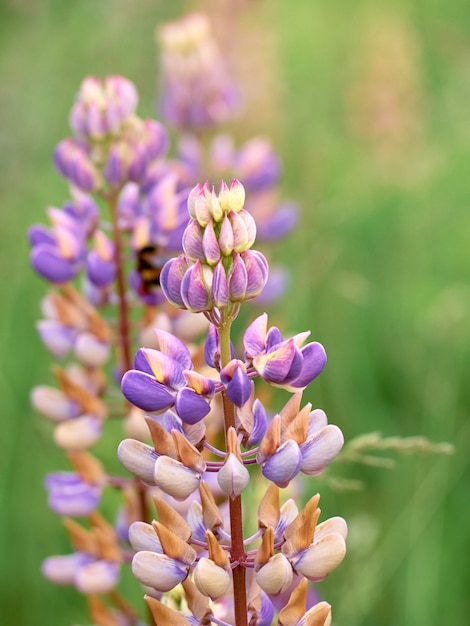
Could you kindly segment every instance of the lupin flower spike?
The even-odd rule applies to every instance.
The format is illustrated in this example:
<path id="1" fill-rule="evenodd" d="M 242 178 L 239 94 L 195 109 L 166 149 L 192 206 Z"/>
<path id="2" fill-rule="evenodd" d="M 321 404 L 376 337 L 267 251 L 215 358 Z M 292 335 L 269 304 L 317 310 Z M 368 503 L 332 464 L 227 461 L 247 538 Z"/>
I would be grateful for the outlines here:
<path id="1" fill-rule="evenodd" d="M 53 227 L 33 226 L 30 231 L 31 261 L 37 272 L 55 286 L 45 300 L 38 331 L 47 348 L 59 359 L 76 358 L 77 362 L 54 368 L 59 388 L 37 387 L 32 394 L 33 405 L 54 423 L 54 441 L 66 451 L 73 471 L 50 474 L 46 481 L 50 506 L 57 514 L 88 518 L 88 528 L 69 518 L 65 521 L 75 553 L 45 560 L 43 574 L 60 584 L 71 584 L 88 596 L 92 617 L 97 624 L 136 623 L 136 614 L 115 591 L 122 563 L 132 561 L 132 573 L 147 589 L 146 601 L 156 625 L 270 626 L 279 610 L 279 624 L 286 626 L 330 626 L 331 612 L 328 603 L 306 604 L 306 580 L 319 581 L 331 572 L 344 558 L 347 527 L 343 518 L 333 517 L 319 524 L 319 496 L 313 496 L 301 511 L 292 498 L 280 505 L 279 487 L 287 487 L 299 471 L 309 476 L 321 473 L 340 451 L 344 439 L 338 427 L 328 424 L 325 413 L 308 404 L 301 409 L 301 392 L 323 369 L 327 356 L 321 344 L 307 341 L 309 331 L 285 339 L 277 327 L 268 328 L 267 314 L 262 314 L 244 331 L 242 355 L 231 344 L 231 326 L 244 302 L 259 297 L 268 280 L 268 262 L 254 246 L 258 228 L 249 207 L 272 223 L 271 237 L 285 230 L 293 214 L 272 212 L 253 200 L 270 194 L 279 174 L 279 161 L 267 142 L 258 139 L 248 143 L 237 153 L 219 137 L 212 146 L 219 162 L 244 177 L 248 194 L 239 179 L 220 183 L 218 191 L 207 182 L 192 187 L 190 158 L 167 162 L 168 133 L 157 121 L 140 119 L 136 114 L 137 94 L 133 83 L 119 76 L 84 79 L 70 116 L 73 137 L 60 142 L 55 151 L 56 168 L 70 182 L 72 202 L 47 210 Z M 168 89 L 164 110 L 176 127 L 189 129 L 216 124 L 233 113 L 234 93 L 221 64 L 206 18 L 196 14 L 163 30 L 164 76 Z M 118 446 L 118 460 L 135 478 L 110 475 L 88 451 L 101 437 L 106 418 L 115 413 L 104 368 L 115 347 L 118 361 L 113 373 L 125 396 L 124 422 L 131 435 Z M 244 525 L 251 508 L 246 487 L 261 475 L 270 482 L 258 510 L 258 532 L 245 538 Z M 255 377 L 295 394 L 273 417 L 258 398 Z M 123 491 L 124 500 L 115 529 L 96 510 L 108 485 Z M 146 340 L 132 363 L 133 341 L 137 334 Z M 106 321 L 95 308 L 105 306 L 107 315 L 115 306 L 117 319 Z M 145 307 L 141 323 L 131 309 L 137 302 Z M 192 342 L 197 334 L 208 333 L 203 349 Z M 108 222 L 100 218 L 100 204 L 108 204 Z M 158 520 L 152 520 L 149 509 L 152 494 Z M 83 284 L 83 295 L 70 284 Z M 171 607 L 161 596 L 171 593 Z M 135 269 L 127 276 L 131 258 Z M 150 333 L 154 320 L 159 329 Z"/>

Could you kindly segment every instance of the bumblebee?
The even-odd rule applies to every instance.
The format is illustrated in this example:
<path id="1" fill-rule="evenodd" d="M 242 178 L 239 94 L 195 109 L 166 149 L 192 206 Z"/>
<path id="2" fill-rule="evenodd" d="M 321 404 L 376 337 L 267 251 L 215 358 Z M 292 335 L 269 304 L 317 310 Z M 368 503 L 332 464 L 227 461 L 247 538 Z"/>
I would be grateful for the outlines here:
<path id="1" fill-rule="evenodd" d="M 169 257 L 163 254 L 162 253 L 158 246 L 149 244 L 140 249 L 137 253 L 137 271 L 141 280 L 141 286 L 142 292 L 147 294 L 151 292 L 153 288 L 160 286 L 160 277 L 162 269 Z"/>

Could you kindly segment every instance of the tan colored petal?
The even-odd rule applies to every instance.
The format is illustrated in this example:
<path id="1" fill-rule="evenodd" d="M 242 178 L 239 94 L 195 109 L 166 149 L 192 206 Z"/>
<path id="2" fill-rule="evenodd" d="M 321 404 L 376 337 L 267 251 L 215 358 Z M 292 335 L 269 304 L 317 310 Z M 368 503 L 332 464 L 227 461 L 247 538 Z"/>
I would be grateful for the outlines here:
<path id="1" fill-rule="evenodd" d="M 90 484 L 101 484 L 104 482 L 106 475 L 102 465 L 100 461 L 90 453 L 83 450 L 69 450 L 68 455 L 70 461 L 74 469 L 83 481 Z"/>
<path id="2" fill-rule="evenodd" d="M 175 459 L 177 458 L 177 451 L 173 437 L 168 432 L 165 428 L 154 419 L 150 417 L 145 417 L 146 422 L 151 436 L 155 451 L 159 454 L 168 456 Z"/>
<path id="3" fill-rule="evenodd" d="M 289 424 L 282 436 L 283 441 L 290 439 L 293 439 L 300 446 L 307 438 L 310 415 L 311 407 L 311 403 L 308 403 Z"/>
<path id="4" fill-rule="evenodd" d="M 208 597 L 202 594 L 197 588 L 190 578 L 187 578 L 182 584 L 185 594 L 188 607 L 195 617 L 202 623 L 205 617 L 211 614 L 211 610 Z"/>
<path id="5" fill-rule="evenodd" d="M 331 610 L 331 605 L 324 601 L 317 604 L 308 611 L 305 615 L 302 622 L 302 626 L 330 626 L 332 621 Z"/>
<path id="6" fill-rule="evenodd" d="M 273 557 L 274 553 L 274 532 L 272 527 L 267 527 L 263 535 L 262 542 L 260 546 L 257 551 L 254 564 L 255 570 L 257 571 L 264 565 Z"/>
<path id="7" fill-rule="evenodd" d="M 121 551 L 118 545 L 115 531 L 113 526 L 106 521 L 98 512 L 94 511 L 89 517 L 93 529 L 93 533 L 96 539 L 98 549 L 98 553 L 100 557 L 108 561 L 117 562 L 121 562 L 122 558 Z"/>
<path id="8" fill-rule="evenodd" d="M 88 600 L 90 611 L 90 615 L 94 623 L 103 626 L 119 626 L 117 619 L 110 610 L 101 600 L 98 595 L 89 595 Z"/>
<path id="9" fill-rule="evenodd" d="M 190 443 L 182 433 L 175 429 L 173 429 L 171 433 L 176 447 L 178 458 L 185 466 L 194 471 L 201 474 L 205 471 L 206 467 L 205 461 L 200 453 L 194 445 Z"/>
<path id="10" fill-rule="evenodd" d="M 298 392 L 292 395 L 289 400 L 283 408 L 280 413 L 282 426 L 283 433 L 290 423 L 296 416 L 299 413 L 302 396 L 302 391 L 298 391 Z"/>
<path id="11" fill-rule="evenodd" d="M 69 399 L 76 401 L 83 409 L 83 412 L 95 415 L 104 418 L 107 414 L 107 407 L 100 399 L 80 385 L 73 381 L 69 375 L 61 368 L 55 366 L 53 370 L 60 387 Z"/>
<path id="12" fill-rule="evenodd" d="M 263 497 L 258 508 L 258 516 L 259 526 L 263 528 L 271 527 L 274 528 L 276 527 L 280 517 L 280 495 L 279 487 L 271 482 Z"/>
<path id="13" fill-rule="evenodd" d="M 96 539 L 92 533 L 70 518 L 65 518 L 64 523 L 67 531 L 70 537 L 71 542 L 74 548 L 78 552 L 83 552 L 94 557 L 98 555 L 98 548 Z"/>
<path id="14" fill-rule="evenodd" d="M 176 559 L 188 565 L 193 565 L 197 555 L 194 549 L 179 537 L 164 526 L 159 522 L 153 520 L 152 524 L 156 531 L 163 549 L 164 554 L 173 559 Z"/>
<path id="15" fill-rule="evenodd" d="M 260 444 L 257 459 L 259 463 L 261 463 L 274 454 L 281 444 L 281 415 L 276 415 L 272 419 Z"/>
<path id="16" fill-rule="evenodd" d="M 180 514 L 171 506 L 167 502 L 160 498 L 155 496 L 153 499 L 157 510 L 159 522 L 168 529 L 170 530 L 184 541 L 187 542 L 191 536 L 191 528 Z"/>
<path id="17" fill-rule="evenodd" d="M 230 562 L 226 551 L 221 547 L 216 538 L 214 534 L 209 530 L 206 531 L 206 536 L 208 547 L 209 558 L 220 567 L 226 568 L 230 568 Z"/>
<path id="18" fill-rule="evenodd" d="M 179 626 L 190 626 L 190 622 L 180 613 L 171 609 L 156 599 L 145 594 L 144 599 L 147 603 L 152 614 L 156 626 Z"/>
<path id="19" fill-rule="evenodd" d="M 285 530 L 283 535 L 286 541 L 281 550 L 289 557 L 295 555 L 308 547 L 312 543 L 316 524 L 320 514 L 320 510 L 317 506 L 320 498 L 319 494 L 315 494 L 307 503 L 303 509 L 289 526 Z"/>
<path id="20" fill-rule="evenodd" d="M 201 481 L 199 488 L 200 497 L 201 499 L 203 519 L 205 527 L 213 532 L 217 537 L 217 533 L 216 529 L 222 527 L 224 522 L 222 515 L 216 503 L 211 490 L 205 481 Z"/>
<path id="21" fill-rule="evenodd" d="M 304 577 L 291 594 L 288 602 L 279 614 L 279 626 L 296 626 L 301 618 L 305 615 L 308 589 L 308 581 Z"/>

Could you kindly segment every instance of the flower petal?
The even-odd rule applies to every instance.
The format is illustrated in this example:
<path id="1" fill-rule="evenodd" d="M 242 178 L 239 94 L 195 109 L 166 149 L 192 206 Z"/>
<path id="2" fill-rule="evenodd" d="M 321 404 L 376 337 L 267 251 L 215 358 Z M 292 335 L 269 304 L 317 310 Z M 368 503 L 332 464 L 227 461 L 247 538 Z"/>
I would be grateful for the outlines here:
<path id="1" fill-rule="evenodd" d="M 299 471 L 302 459 L 299 447 L 296 442 L 292 440 L 288 440 L 280 446 L 278 450 L 273 455 L 269 457 L 263 465 L 262 470 L 263 475 L 271 481 L 283 488 L 287 486 L 290 481 Z"/>
<path id="2" fill-rule="evenodd" d="M 180 462 L 167 456 L 160 456 L 155 463 L 154 476 L 155 483 L 166 493 L 172 496 L 177 500 L 184 500 L 199 487 L 201 476 L 184 465 Z"/>
<path id="3" fill-rule="evenodd" d="M 346 551 L 346 545 L 343 536 L 338 533 L 332 533 L 323 537 L 316 541 L 300 554 L 299 558 L 293 562 L 293 567 L 311 581 L 318 581 L 323 579 L 341 563 L 344 558 Z"/>
<path id="4" fill-rule="evenodd" d="M 206 416 L 210 410 L 210 404 L 205 398 L 189 387 L 185 387 L 178 392 L 175 399 L 175 408 L 176 412 L 183 422 L 190 424 L 195 424 Z"/>
<path id="5" fill-rule="evenodd" d="M 299 389 L 304 388 L 315 378 L 322 372 L 327 360 L 326 352 L 321 344 L 317 342 L 313 342 L 308 344 L 301 350 L 303 358 L 302 370 L 298 378 L 290 383 L 292 387 L 299 388 Z"/>
<path id="6" fill-rule="evenodd" d="M 147 586 L 152 587 L 162 592 L 166 592 L 172 589 L 186 578 L 189 570 L 188 566 L 175 559 L 172 559 L 163 554 L 158 554 L 152 551 L 140 551 L 135 554 L 132 563 L 132 570 L 135 577 L 143 584 Z"/>
<path id="7" fill-rule="evenodd" d="M 321 473 L 324 469 L 339 453 L 344 443 L 344 438 L 341 430 L 336 425 L 327 425 L 314 435 L 310 437 L 301 445 L 300 450 L 302 455 L 301 470 L 304 474 L 313 475 Z"/>
<path id="8" fill-rule="evenodd" d="M 152 376 L 146 373 L 135 370 L 130 370 L 124 374 L 121 383 L 122 392 L 126 398 L 131 403 L 145 411 L 156 411 L 170 407 L 174 402 L 174 396 L 168 391 L 167 387 L 159 382 Z"/>
<path id="9" fill-rule="evenodd" d="M 266 313 L 263 313 L 251 323 L 245 331 L 243 340 L 246 358 L 252 358 L 264 351 L 266 346 L 267 324 L 268 317 Z"/>

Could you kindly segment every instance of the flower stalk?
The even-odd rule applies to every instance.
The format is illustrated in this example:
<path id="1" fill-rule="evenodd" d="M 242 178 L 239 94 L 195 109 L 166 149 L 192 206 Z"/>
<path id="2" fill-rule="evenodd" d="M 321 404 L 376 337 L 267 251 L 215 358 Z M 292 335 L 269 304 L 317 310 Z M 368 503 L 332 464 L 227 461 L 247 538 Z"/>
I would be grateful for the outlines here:
<path id="1" fill-rule="evenodd" d="M 114 260 L 116 272 L 115 282 L 118 299 L 118 339 L 117 343 L 118 355 L 118 359 L 121 375 L 132 368 L 131 344 L 130 335 L 130 311 L 126 291 L 126 286 L 125 271 L 123 259 L 123 247 L 122 234 L 119 227 L 117 206 L 118 196 L 118 192 L 112 191 L 106 195 L 111 219 L 114 248 Z"/>
<path id="2" fill-rule="evenodd" d="M 230 559 L 235 565 L 232 571 L 233 580 L 235 623 L 241 626 L 247 626 L 247 604 L 246 581 L 246 570 L 245 566 L 246 556 L 244 544 L 242 500 L 241 495 L 229 499 L 229 507 L 231 542 Z M 231 358 L 230 339 L 231 319 L 219 328 L 221 363 L 222 367 L 228 364 Z M 235 407 L 224 390 L 222 394 L 224 417 L 224 424 L 226 440 L 229 428 L 235 428 Z"/>

